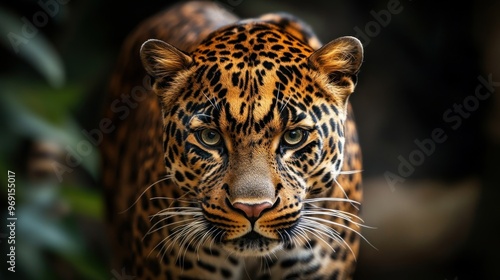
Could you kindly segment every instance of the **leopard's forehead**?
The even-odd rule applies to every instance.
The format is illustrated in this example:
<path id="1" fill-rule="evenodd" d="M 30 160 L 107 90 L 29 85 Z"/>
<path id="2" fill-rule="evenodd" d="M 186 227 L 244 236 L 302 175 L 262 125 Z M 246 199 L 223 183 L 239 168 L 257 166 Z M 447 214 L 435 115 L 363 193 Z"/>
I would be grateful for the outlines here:
<path id="1" fill-rule="evenodd" d="M 213 33 L 205 39 L 195 51 L 198 59 L 203 62 L 210 61 L 216 61 L 213 57 L 222 57 L 227 58 L 218 61 L 223 62 L 227 59 L 242 62 L 251 67 L 256 66 L 264 62 L 274 62 L 282 64 L 299 63 L 303 62 L 299 58 L 305 58 L 314 51 L 308 45 L 289 34 L 285 30 L 278 26 L 270 23 L 258 22 L 250 22 L 245 24 L 239 24 L 221 29 Z M 268 58 L 268 60 L 261 60 L 258 58 Z"/>
<path id="2" fill-rule="evenodd" d="M 200 86 L 204 98 L 212 99 L 211 103 L 219 106 L 212 106 L 223 113 L 224 117 L 219 119 L 221 122 L 247 124 L 252 124 L 253 127 L 247 126 L 247 133 L 253 134 L 258 133 L 265 127 L 271 127 L 276 128 L 290 122 L 296 122 L 308 117 L 305 112 L 314 95 L 321 95 L 321 90 L 312 77 L 308 57 L 313 51 L 310 47 L 296 38 L 286 33 L 280 27 L 266 23 L 249 23 L 229 27 L 215 32 L 204 41 L 192 54 L 195 69 L 192 83 Z"/>

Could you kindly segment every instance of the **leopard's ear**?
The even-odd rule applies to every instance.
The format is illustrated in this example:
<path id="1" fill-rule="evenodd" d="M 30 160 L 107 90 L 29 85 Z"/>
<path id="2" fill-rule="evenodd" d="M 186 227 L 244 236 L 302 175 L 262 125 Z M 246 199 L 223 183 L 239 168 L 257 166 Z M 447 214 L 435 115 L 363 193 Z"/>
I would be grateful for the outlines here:
<path id="1" fill-rule="evenodd" d="M 147 73 L 155 78 L 160 79 L 165 78 L 170 79 L 180 71 L 188 69 L 192 63 L 192 58 L 184 52 L 169 44 L 163 41 L 155 39 L 150 39 L 143 43 L 140 50 L 140 55 L 142 63 Z"/>
<path id="2" fill-rule="evenodd" d="M 328 82 L 337 86 L 343 87 L 347 87 L 349 94 L 353 92 L 357 81 L 357 74 L 363 61 L 363 48 L 361 42 L 355 37 L 346 36 L 338 38 L 326 44 L 309 56 L 309 64 L 315 69 L 328 77 Z"/>

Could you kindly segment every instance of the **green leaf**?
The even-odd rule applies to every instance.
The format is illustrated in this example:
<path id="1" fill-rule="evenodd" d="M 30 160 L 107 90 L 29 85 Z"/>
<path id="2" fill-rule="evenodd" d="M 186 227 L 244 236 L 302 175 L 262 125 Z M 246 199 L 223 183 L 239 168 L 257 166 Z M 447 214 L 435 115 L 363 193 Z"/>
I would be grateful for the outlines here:
<path id="1" fill-rule="evenodd" d="M 104 268 L 105 266 L 101 263 L 96 263 L 95 261 L 91 261 L 96 257 L 92 256 L 87 256 L 66 254 L 62 257 L 67 261 L 79 272 L 79 276 L 83 279 L 87 279 L 92 280 L 92 279 L 99 280 L 109 278 L 107 272 Z"/>
<path id="2" fill-rule="evenodd" d="M 14 75 L 4 77 L 0 77 L 0 90 L 3 95 L 7 95 L 11 102 L 16 102 L 22 104 L 26 110 L 49 122 L 57 125 L 65 122 L 70 116 L 72 110 L 80 105 L 85 94 L 83 88 L 74 84 L 70 84 L 56 89 L 48 85 L 41 80 L 37 80 L 29 77 L 22 77 Z"/>
<path id="3" fill-rule="evenodd" d="M 0 7 L 0 33 L 6 36 L 0 36 L 0 41 L 7 49 L 20 56 L 35 68 L 41 75 L 45 77 L 49 84 L 55 87 L 61 87 L 65 80 L 65 72 L 62 60 L 50 42 L 45 37 L 42 32 L 42 29 L 35 26 L 30 22 L 29 18 L 21 16 L 14 16 L 14 14 Z"/>
<path id="4" fill-rule="evenodd" d="M 65 151 L 69 152 L 74 156 L 81 159 L 80 165 L 84 168 L 96 179 L 98 175 L 99 159 L 99 153 L 98 148 L 88 141 L 83 133 L 81 128 L 72 118 L 68 116 L 63 124 L 58 127 L 51 124 L 31 112 L 13 98 L 11 94 L 5 94 L 0 97 L 0 107 L 4 107 L 2 113 L 6 115 L 7 125 L 13 133 L 26 136 L 33 139 L 40 139 L 49 140 L 59 144 L 63 147 Z"/>
<path id="5" fill-rule="evenodd" d="M 73 187 L 61 187 L 61 193 L 62 197 L 71 205 L 72 211 L 78 214 L 84 215 L 84 216 L 98 220 L 103 220 L 103 202 L 101 193 L 85 189 Z"/>

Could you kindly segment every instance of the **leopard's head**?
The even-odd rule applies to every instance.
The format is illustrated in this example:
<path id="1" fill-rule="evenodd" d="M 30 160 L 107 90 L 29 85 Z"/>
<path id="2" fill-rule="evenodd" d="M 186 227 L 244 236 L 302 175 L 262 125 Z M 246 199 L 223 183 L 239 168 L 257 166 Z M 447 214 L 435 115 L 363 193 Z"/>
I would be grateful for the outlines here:
<path id="1" fill-rule="evenodd" d="M 167 209 L 165 213 L 181 213 L 189 218 L 172 234 L 183 234 L 192 239 L 191 243 L 214 242 L 222 244 L 228 251 L 242 255 L 264 255 L 298 240 L 303 241 L 305 234 L 315 230 L 310 224 L 304 226 L 303 212 L 307 204 L 335 186 L 335 180 L 341 169 L 343 160 L 344 130 L 348 97 L 354 90 L 357 74 L 362 61 L 363 51 L 360 42 L 351 36 L 333 40 L 316 51 L 275 25 L 264 23 L 245 23 L 224 28 L 215 32 L 200 44 L 196 50 L 188 54 L 167 43 L 157 40 L 149 40 L 141 47 L 141 58 L 147 72 L 155 78 L 154 91 L 158 96 L 163 110 L 165 166 L 171 181 L 182 191 L 179 200 L 188 201 L 189 207 Z"/>

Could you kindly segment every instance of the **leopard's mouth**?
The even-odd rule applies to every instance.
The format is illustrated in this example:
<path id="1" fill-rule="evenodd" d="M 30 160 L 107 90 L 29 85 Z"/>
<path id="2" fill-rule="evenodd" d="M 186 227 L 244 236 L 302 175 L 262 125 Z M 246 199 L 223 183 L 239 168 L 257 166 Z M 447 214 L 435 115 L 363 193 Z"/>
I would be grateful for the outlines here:
<path id="1" fill-rule="evenodd" d="M 272 239 L 264 236 L 252 230 L 248 233 L 238 238 L 230 240 L 223 242 L 225 248 L 232 253 L 239 255 L 246 256 L 267 255 L 282 247 L 282 241 L 278 239 Z"/>
<path id="2" fill-rule="evenodd" d="M 213 231 L 214 240 L 231 253 L 243 256 L 263 256 L 268 255 L 280 249 L 288 246 L 291 242 L 294 235 L 291 231 L 297 225 L 297 220 L 292 220 L 295 216 L 300 215 L 300 210 L 296 212 L 289 211 L 284 214 L 276 209 L 281 206 L 281 200 L 279 196 L 272 206 L 265 210 L 257 217 L 250 216 L 249 219 L 245 212 L 238 209 L 233 206 L 227 197 L 224 205 L 228 209 L 225 213 L 233 211 L 233 215 L 228 218 L 210 214 L 209 211 L 204 211 L 208 221 L 212 223 L 214 227 L 221 226 L 220 231 Z M 229 221 L 229 224 L 223 224 L 219 220 Z"/>
<path id="3" fill-rule="evenodd" d="M 236 241 L 242 244 L 247 244 L 251 246 L 259 245 L 256 247 L 262 247 L 263 244 L 272 242 L 273 241 L 278 241 L 280 240 L 271 239 L 264 236 L 254 231 L 252 231 L 241 237 L 236 239 Z"/>

